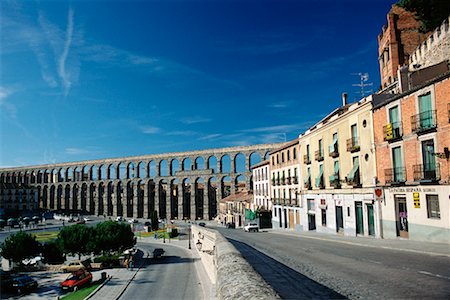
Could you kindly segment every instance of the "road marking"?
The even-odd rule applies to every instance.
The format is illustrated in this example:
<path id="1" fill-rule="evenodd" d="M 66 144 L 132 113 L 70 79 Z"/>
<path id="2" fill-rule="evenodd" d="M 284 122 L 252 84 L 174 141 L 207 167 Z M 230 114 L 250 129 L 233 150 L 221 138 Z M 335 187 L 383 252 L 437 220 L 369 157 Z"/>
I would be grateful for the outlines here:
<path id="1" fill-rule="evenodd" d="M 437 274 L 435 274 L 425 271 L 418 271 L 418 273 L 431 276 L 439 278 L 447 279 L 450 280 L 450 277 L 445 276 Z"/>
<path id="2" fill-rule="evenodd" d="M 374 245 L 362 244 L 353 242 L 336 240 L 337 239 L 330 239 L 319 237 L 308 236 L 304 235 L 300 235 L 292 234 L 288 232 L 287 232 L 272 231 L 268 233 L 273 233 L 292 236 L 297 236 L 302 238 L 306 238 L 319 240 L 339 243 L 363 247 L 379 248 L 391 250 L 402 251 L 416 253 L 425 254 L 433 256 L 445 256 L 450 257 L 450 254 L 443 253 L 439 253 L 423 251 L 410 249 L 400 248 L 385 246 Z"/>

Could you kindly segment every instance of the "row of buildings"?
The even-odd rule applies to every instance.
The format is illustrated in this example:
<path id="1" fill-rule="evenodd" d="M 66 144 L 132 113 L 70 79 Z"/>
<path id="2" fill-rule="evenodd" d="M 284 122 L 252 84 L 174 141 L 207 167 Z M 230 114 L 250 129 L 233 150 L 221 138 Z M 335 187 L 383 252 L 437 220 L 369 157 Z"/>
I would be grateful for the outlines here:
<path id="1" fill-rule="evenodd" d="M 269 159 L 253 167 L 253 197 L 252 210 L 260 212 L 271 212 L 272 224 L 274 228 L 290 230 L 315 230 L 320 232 L 356 236 L 371 236 L 381 238 L 405 238 L 424 241 L 450 243 L 450 67 L 450 42 L 449 17 L 434 32 L 422 33 L 418 30 L 420 25 L 413 15 L 394 5 L 388 15 L 388 23 L 378 38 L 379 46 L 379 59 L 382 89 L 378 92 L 353 103 L 348 103 L 345 92 L 340 106 L 303 133 L 298 138 L 271 152 Z"/>

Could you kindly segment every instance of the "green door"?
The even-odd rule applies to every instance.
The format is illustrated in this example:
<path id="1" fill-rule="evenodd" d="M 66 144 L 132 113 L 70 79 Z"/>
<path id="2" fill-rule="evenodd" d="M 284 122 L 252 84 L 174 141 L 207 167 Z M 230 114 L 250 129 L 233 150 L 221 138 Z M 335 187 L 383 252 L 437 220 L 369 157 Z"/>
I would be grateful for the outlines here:
<path id="1" fill-rule="evenodd" d="M 391 124 L 392 128 L 393 139 L 394 138 L 398 138 L 400 135 L 400 128 L 398 106 L 396 106 L 389 109 L 389 120 Z"/>
<path id="2" fill-rule="evenodd" d="M 375 235 L 375 227 L 374 216 L 373 205 L 371 204 L 367 204 L 368 223 L 368 229 L 370 237 Z"/>
<path id="3" fill-rule="evenodd" d="M 355 210 L 356 220 L 356 233 L 359 234 L 364 234 L 363 219 L 363 209 L 362 202 L 356 202 Z"/>
<path id="4" fill-rule="evenodd" d="M 422 141 L 422 155 L 423 161 L 424 179 L 428 179 L 432 180 L 436 178 L 436 162 L 434 154 L 435 154 L 434 144 L 433 140 Z"/>
<path id="5" fill-rule="evenodd" d="M 420 96 L 419 99 L 419 103 L 420 123 L 420 127 L 423 129 L 431 128 L 433 124 L 432 113 L 432 108 L 431 95 L 429 92 L 428 94 Z"/>

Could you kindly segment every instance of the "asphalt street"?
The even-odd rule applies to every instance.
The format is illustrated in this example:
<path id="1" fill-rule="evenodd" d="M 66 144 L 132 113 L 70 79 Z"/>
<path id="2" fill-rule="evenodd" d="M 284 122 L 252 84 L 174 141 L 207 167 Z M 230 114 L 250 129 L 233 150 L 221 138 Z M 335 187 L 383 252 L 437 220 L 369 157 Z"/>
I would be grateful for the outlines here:
<path id="1" fill-rule="evenodd" d="M 139 271 L 119 299 L 203 299 L 203 290 L 194 265 L 194 261 L 187 249 L 166 244 L 155 245 L 151 244 L 139 243 L 138 247 L 145 253 L 149 252 L 149 257 L 143 259 L 143 265 Z M 155 247 L 162 247 L 165 251 L 163 258 L 154 259 L 151 254 Z"/>
<path id="2" fill-rule="evenodd" d="M 246 233 L 239 229 L 231 229 L 217 228 L 224 236 L 228 238 L 249 262 L 279 294 L 282 298 L 289 299 L 314 298 L 331 299 L 344 297 L 352 299 L 412 299 L 446 299 L 450 299 L 450 261 L 449 256 L 429 255 L 422 253 L 408 252 L 391 249 L 372 247 L 361 247 L 346 243 L 322 239 L 313 239 L 300 236 L 281 235 L 270 232 Z"/>

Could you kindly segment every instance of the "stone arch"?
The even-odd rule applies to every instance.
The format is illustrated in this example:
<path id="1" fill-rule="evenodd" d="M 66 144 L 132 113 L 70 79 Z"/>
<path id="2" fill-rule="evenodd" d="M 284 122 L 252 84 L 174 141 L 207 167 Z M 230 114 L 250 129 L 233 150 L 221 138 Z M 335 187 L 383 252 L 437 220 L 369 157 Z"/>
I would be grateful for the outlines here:
<path id="1" fill-rule="evenodd" d="M 105 207 L 107 206 L 105 203 L 105 184 L 102 180 L 98 185 L 97 194 L 97 215 L 105 215 L 105 211 L 106 211 Z"/>
<path id="2" fill-rule="evenodd" d="M 87 202 L 87 209 L 90 214 L 95 215 L 96 213 L 96 209 L 95 211 L 96 205 L 95 200 L 97 191 L 97 187 L 95 183 L 91 183 L 89 186 L 89 192 Z"/>
<path id="3" fill-rule="evenodd" d="M 79 201 L 78 197 L 79 193 L 79 188 L 78 184 L 74 184 L 72 187 L 72 204 L 71 209 L 75 211 L 78 211 L 79 209 Z"/>
<path id="4" fill-rule="evenodd" d="M 60 183 L 57 187 L 56 194 L 56 208 L 59 212 L 60 211 L 63 209 L 63 206 L 62 206 L 64 202 L 63 197 L 63 187 Z"/>
<path id="5" fill-rule="evenodd" d="M 69 184 L 66 184 L 64 188 L 64 204 L 63 209 L 67 211 L 70 211 L 71 207 L 70 203 L 71 187 Z"/>
<path id="6" fill-rule="evenodd" d="M 118 179 L 116 170 L 116 166 L 113 164 L 108 164 L 107 169 L 108 178 L 111 180 L 113 180 Z"/>
<path id="7" fill-rule="evenodd" d="M 208 178 L 208 218 L 209 220 L 213 219 L 217 216 L 218 206 L 218 199 L 219 201 L 218 194 L 220 184 L 216 176 L 211 176 L 213 177 Z"/>
<path id="8" fill-rule="evenodd" d="M 192 204 L 191 202 L 191 206 L 193 209 L 193 213 L 191 210 L 191 216 L 196 219 L 203 219 L 204 215 L 204 202 L 208 203 L 207 198 L 207 194 L 205 198 L 205 194 L 207 191 L 207 182 L 201 177 L 199 177 L 195 179 L 194 191 L 195 191 L 194 203 Z"/>
<path id="9" fill-rule="evenodd" d="M 261 162 L 262 160 L 261 153 L 257 152 L 252 152 L 249 157 L 250 164 L 249 167 L 248 171 L 251 171 L 251 167 Z"/>
<path id="10" fill-rule="evenodd" d="M 140 160 L 137 164 L 137 169 L 136 167 L 137 173 L 137 178 L 143 179 L 148 177 L 146 169 L 145 162 L 141 161 Z"/>
<path id="11" fill-rule="evenodd" d="M 92 165 L 89 169 L 89 177 L 91 181 L 95 181 L 98 180 L 98 167 L 96 165 Z"/>
<path id="12" fill-rule="evenodd" d="M 118 179 L 122 180 L 127 179 L 127 168 L 123 162 L 119 162 L 116 167 L 116 169 L 117 179 Z"/>
<path id="13" fill-rule="evenodd" d="M 127 165 L 126 177 L 127 179 L 131 179 L 135 178 L 135 164 L 133 162 L 129 162 Z"/>
<path id="14" fill-rule="evenodd" d="M 126 185 L 126 191 L 125 195 L 126 195 L 125 201 L 126 209 L 124 215 L 127 217 L 132 217 L 133 215 L 133 210 L 134 186 L 134 182 L 131 180 L 127 180 Z"/>
<path id="15" fill-rule="evenodd" d="M 42 207 L 43 209 L 47 209 L 49 208 L 48 205 L 49 205 L 48 200 L 48 195 L 49 197 L 48 190 L 48 186 L 46 185 L 45 184 L 42 190 Z"/>
<path id="16" fill-rule="evenodd" d="M 148 171 L 149 177 L 155 178 L 157 175 L 157 164 L 155 160 L 151 160 L 148 164 Z"/>
<path id="17" fill-rule="evenodd" d="M 232 184 L 231 180 L 231 176 L 223 176 L 221 180 L 221 189 L 222 199 L 230 195 L 231 195 Z"/>
<path id="18" fill-rule="evenodd" d="M 159 176 L 169 176 L 169 169 L 168 162 L 165 158 L 164 160 L 159 161 Z"/>
<path id="19" fill-rule="evenodd" d="M 239 176 L 236 176 L 234 184 L 235 188 L 234 187 L 235 191 L 248 188 L 247 185 L 247 177 L 245 175 L 241 174 L 237 175 Z"/>
<path id="20" fill-rule="evenodd" d="M 231 160 L 230 155 L 226 154 L 225 154 L 221 156 L 220 161 L 220 168 L 219 172 L 222 173 L 231 173 L 232 171 L 231 164 Z"/>
<path id="21" fill-rule="evenodd" d="M 191 180 L 188 178 L 184 178 L 182 181 L 182 192 L 183 198 L 182 196 L 183 206 L 183 219 L 190 219 L 191 217 L 191 207 L 190 209 L 191 203 L 191 192 L 192 194 L 191 187 Z"/>
<path id="22" fill-rule="evenodd" d="M 175 158 L 171 160 L 171 175 L 175 175 L 176 173 L 176 172 L 180 171 L 180 164 L 178 159 Z"/>
<path id="23" fill-rule="evenodd" d="M 206 162 L 206 166 L 208 170 L 209 169 L 213 170 L 213 173 L 217 173 L 219 172 L 218 167 L 218 161 L 216 156 L 214 155 L 210 155 L 207 160 Z"/>
<path id="24" fill-rule="evenodd" d="M 264 160 L 268 160 L 270 157 L 270 151 L 266 151 L 263 156 L 264 158 Z"/>
<path id="25" fill-rule="evenodd" d="M 233 162 L 235 162 L 231 164 L 234 165 L 234 169 L 230 170 L 234 173 L 239 173 L 246 172 L 248 168 L 246 168 L 246 155 L 242 153 L 237 153 L 233 158 Z"/>
<path id="26" fill-rule="evenodd" d="M 98 168 L 98 180 L 108 180 L 109 178 L 108 169 L 107 171 L 107 166 L 104 164 L 100 164 Z"/>
<path id="27" fill-rule="evenodd" d="M 188 157 L 187 157 L 182 160 L 182 170 L 184 171 L 188 171 L 192 169 L 192 162 L 190 158 Z"/>
<path id="28" fill-rule="evenodd" d="M 117 180 L 116 193 L 116 204 L 117 216 L 124 216 L 124 213 L 127 211 L 124 211 L 123 202 L 124 201 L 122 201 L 124 197 L 123 192 L 124 192 L 123 183 L 120 179 L 118 182 Z"/>
<path id="29" fill-rule="evenodd" d="M 51 185 L 50 188 L 49 206 L 50 209 L 55 209 L 55 185 Z"/>
<path id="30" fill-rule="evenodd" d="M 84 212 L 88 212 L 88 185 L 87 183 L 83 183 L 81 186 L 80 201 L 80 209 Z"/>
<path id="31" fill-rule="evenodd" d="M 107 216 L 114 216 L 115 214 L 114 209 L 115 211 L 114 206 L 115 202 L 114 183 L 113 181 L 108 181 L 106 191 L 106 202 L 107 204 L 105 209 L 106 211 L 105 212 Z"/>
<path id="32" fill-rule="evenodd" d="M 180 180 L 177 178 L 175 178 L 170 181 L 170 207 L 169 211 L 168 218 L 173 219 L 183 218 L 181 214 L 180 218 L 180 212 L 182 213 L 182 199 L 180 193 L 181 189 Z"/>
<path id="33" fill-rule="evenodd" d="M 206 169 L 205 161 L 204 157 L 200 156 L 197 156 L 194 161 L 194 167 L 192 167 L 196 170 L 202 170 Z"/>
<path id="34" fill-rule="evenodd" d="M 168 181 L 165 179 L 160 179 L 158 182 L 158 191 L 157 189 L 158 197 L 158 207 L 157 205 L 156 209 L 158 212 L 158 216 L 161 218 L 166 218 L 166 207 L 167 203 L 168 187 Z"/>
<path id="35" fill-rule="evenodd" d="M 143 180 L 138 180 L 136 184 L 136 190 L 137 194 L 135 198 L 137 202 L 133 204 L 137 207 L 134 208 L 133 217 L 138 218 L 143 218 L 144 216 L 145 194 L 144 196 L 144 194 L 145 188 Z"/>

